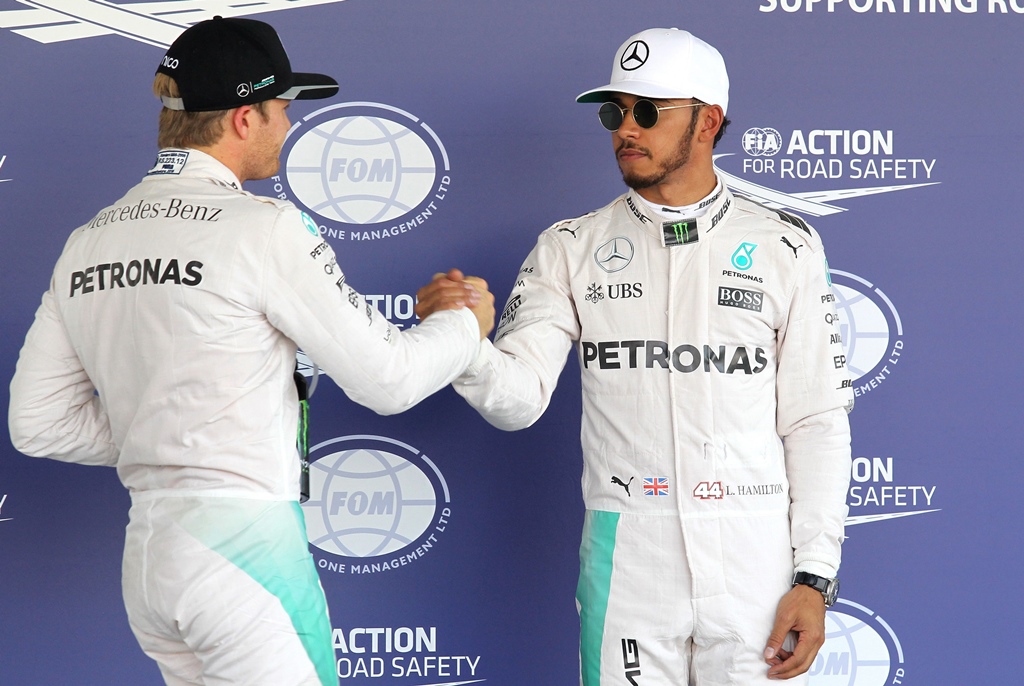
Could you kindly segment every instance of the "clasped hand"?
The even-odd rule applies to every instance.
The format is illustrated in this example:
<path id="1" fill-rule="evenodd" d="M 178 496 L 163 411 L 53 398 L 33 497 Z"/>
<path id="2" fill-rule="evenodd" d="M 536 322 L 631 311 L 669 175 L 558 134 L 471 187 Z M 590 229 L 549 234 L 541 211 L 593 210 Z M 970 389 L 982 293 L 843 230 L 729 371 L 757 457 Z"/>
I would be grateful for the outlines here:
<path id="1" fill-rule="evenodd" d="M 440 310 L 459 309 L 468 306 L 476 317 L 479 326 L 481 339 L 485 338 L 494 327 L 494 296 L 489 292 L 487 283 L 481 277 L 465 276 L 459 269 L 450 269 L 447 274 L 441 273 L 435 274 L 432 281 L 417 292 L 418 301 L 414 310 L 421 320 Z"/>

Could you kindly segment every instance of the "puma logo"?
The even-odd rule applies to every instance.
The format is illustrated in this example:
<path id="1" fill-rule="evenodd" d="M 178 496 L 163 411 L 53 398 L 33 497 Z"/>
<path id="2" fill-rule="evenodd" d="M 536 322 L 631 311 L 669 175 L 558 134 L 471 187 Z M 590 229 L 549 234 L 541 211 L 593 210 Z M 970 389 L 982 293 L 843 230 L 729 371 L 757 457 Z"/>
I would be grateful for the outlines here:
<path id="1" fill-rule="evenodd" d="M 559 232 L 568 232 L 572 234 L 575 239 L 576 237 L 576 231 L 578 231 L 580 227 L 577 227 L 574 229 L 566 227 L 563 227 L 558 229 Z"/>
<path id="2" fill-rule="evenodd" d="M 789 242 L 787 238 L 784 235 L 781 239 L 781 243 L 782 242 L 794 252 L 794 258 L 798 257 L 797 252 L 799 248 L 804 247 L 804 245 L 795 246 Z"/>
<path id="3" fill-rule="evenodd" d="M 631 497 L 629 487 L 631 483 L 635 477 L 630 477 L 629 481 L 624 483 L 623 481 L 616 476 L 613 475 L 611 478 L 611 483 L 616 484 L 621 486 L 626 490 L 627 496 Z"/>

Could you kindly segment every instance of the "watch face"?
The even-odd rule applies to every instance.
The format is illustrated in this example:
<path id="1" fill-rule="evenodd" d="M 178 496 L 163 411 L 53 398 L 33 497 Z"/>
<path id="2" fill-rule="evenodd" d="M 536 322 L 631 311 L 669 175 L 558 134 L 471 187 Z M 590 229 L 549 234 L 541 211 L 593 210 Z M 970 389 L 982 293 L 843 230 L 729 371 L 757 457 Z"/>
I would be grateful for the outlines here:
<path id="1" fill-rule="evenodd" d="M 839 587 L 839 582 L 838 578 L 830 579 L 826 588 L 823 592 L 823 594 L 825 601 L 827 607 L 831 607 L 836 601 L 838 597 Z"/>

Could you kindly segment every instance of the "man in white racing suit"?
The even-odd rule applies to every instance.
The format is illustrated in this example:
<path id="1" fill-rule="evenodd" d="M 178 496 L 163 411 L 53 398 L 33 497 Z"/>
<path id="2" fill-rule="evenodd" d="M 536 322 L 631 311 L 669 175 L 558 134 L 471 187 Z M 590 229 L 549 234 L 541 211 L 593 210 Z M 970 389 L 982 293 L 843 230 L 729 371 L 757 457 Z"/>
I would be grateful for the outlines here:
<path id="1" fill-rule="evenodd" d="M 585 524 L 577 599 L 581 621 L 581 682 L 586 686 L 755 685 L 789 677 L 800 683 L 824 640 L 825 605 L 834 601 L 850 471 L 849 408 L 853 400 L 821 240 L 802 220 L 732 194 L 714 172 L 712 150 L 727 123 L 728 77 L 719 51 L 683 30 L 652 29 L 630 37 L 616 53 L 610 85 L 581 94 L 579 102 L 599 102 L 629 192 L 597 211 L 544 230 L 521 269 L 491 344 L 453 386 L 495 427 L 513 431 L 533 424 L 546 409 L 569 350 L 575 347 L 582 373 Z M 419 294 L 428 314 L 431 286 Z M 799 641 L 783 643 L 791 631 Z"/>
<path id="2" fill-rule="evenodd" d="M 300 464 L 296 451 L 299 405 L 293 373 L 298 345 L 355 401 L 384 414 L 401 412 L 450 382 L 474 358 L 493 321 L 493 302 L 466 283 L 448 291 L 446 307 L 475 306 L 438 312 L 410 331 L 398 331 L 349 284 L 312 219 L 289 203 L 242 191 L 242 182 L 275 174 L 289 122 L 285 112 L 291 98 L 326 98 L 338 92 L 337 82 L 324 75 L 293 73 L 275 31 L 260 21 L 215 18 L 187 29 L 166 52 L 154 86 L 163 100 L 158 163 L 137 186 L 70 235 L 23 347 L 11 388 L 9 426 L 15 447 L 27 454 L 86 464 L 115 466 L 132 499 L 123 560 L 123 592 L 130 624 L 143 650 L 156 660 L 167 684 L 325 685 L 338 683 L 325 598 L 308 546 L 298 495 Z"/>

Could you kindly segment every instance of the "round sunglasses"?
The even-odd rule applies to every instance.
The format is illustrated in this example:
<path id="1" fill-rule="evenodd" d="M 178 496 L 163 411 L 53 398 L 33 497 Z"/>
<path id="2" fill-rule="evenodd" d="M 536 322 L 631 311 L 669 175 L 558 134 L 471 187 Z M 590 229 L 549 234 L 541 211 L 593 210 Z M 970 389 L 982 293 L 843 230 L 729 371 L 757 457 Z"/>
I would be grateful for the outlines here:
<path id="1" fill-rule="evenodd" d="M 610 131 L 617 131 L 623 123 L 626 112 L 631 111 L 636 124 L 642 128 L 649 129 L 655 126 L 659 119 L 659 111 L 664 110 L 697 107 L 705 103 L 699 102 L 682 105 L 658 105 L 648 99 L 639 99 L 629 108 L 623 107 L 617 103 L 609 101 L 602 104 L 598 112 L 599 119 L 604 127 Z"/>

